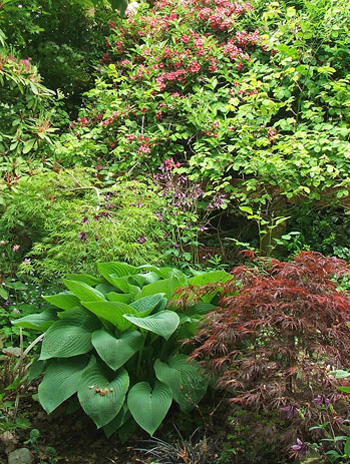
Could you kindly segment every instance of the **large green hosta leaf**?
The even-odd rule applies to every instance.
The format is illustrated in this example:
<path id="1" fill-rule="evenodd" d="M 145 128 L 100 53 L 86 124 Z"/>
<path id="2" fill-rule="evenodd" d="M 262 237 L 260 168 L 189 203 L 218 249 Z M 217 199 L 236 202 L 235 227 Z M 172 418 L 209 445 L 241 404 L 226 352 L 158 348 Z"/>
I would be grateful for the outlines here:
<path id="1" fill-rule="evenodd" d="M 98 428 L 102 427 L 109 423 L 114 419 L 121 409 L 124 403 L 126 393 L 129 387 L 129 377 L 126 369 L 121 369 L 115 373 L 113 373 L 101 363 L 97 362 L 94 366 L 89 367 L 82 373 L 78 387 L 78 398 L 81 405 L 86 414 L 89 415 L 96 424 Z"/>
<path id="2" fill-rule="evenodd" d="M 187 285 L 187 277 L 181 272 L 174 269 L 168 274 L 170 276 L 165 279 L 157 281 L 143 287 L 140 293 L 135 296 L 135 299 L 139 299 L 144 297 L 153 295 L 157 293 L 164 293 L 166 298 L 170 299 L 174 293 L 176 289 Z"/>
<path id="3" fill-rule="evenodd" d="M 132 275 L 136 275 L 138 272 L 137 268 L 126 263 L 114 262 L 109 262 L 105 263 L 98 263 L 97 266 L 99 271 L 104 278 L 113 285 L 116 278 L 127 277 Z"/>
<path id="4" fill-rule="evenodd" d="M 90 286 L 94 287 L 99 284 L 102 284 L 105 280 L 101 278 L 97 278 L 88 274 L 70 274 L 66 276 L 67 279 L 75 281 L 82 282 Z"/>
<path id="5" fill-rule="evenodd" d="M 52 309 L 48 309 L 38 314 L 32 314 L 13 321 L 12 322 L 13 325 L 23 328 L 33 329 L 41 332 L 45 332 L 57 319 L 56 310 Z"/>
<path id="6" fill-rule="evenodd" d="M 103 302 L 82 302 L 82 305 L 100 318 L 102 318 L 110 322 L 123 331 L 130 327 L 130 323 L 124 318 L 124 314 L 136 314 L 136 310 L 132 306 L 119 302 L 101 301 Z"/>
<path id="7" fill-rule="evenodd" d="M 190 411 L 195 405 L 199 403 L 206 393 L 207 387 L 207 382 L 198 363 L 194 361 L 189 362 L 186 355 L 176 355 L 169 359 L 168 363 L 164 363 L 157 359 L 154 365 L 154 369 L 158 380 L 168 385 L 170 388 L 174 397 L 175 401 L 179 404 L 182 411 Z"/>
<path id="8" fill-rule="evenodd" d="M 153 391 L 149 383 L 145 382 L 141 382 L 135 385 L 129 392 L 127 402 L 130 412 L 136 422 L 151 435 L 153 435 L 160 425 L 165 417 L 171 405 L 173 397 L 168 386 L 158 381 L 155 384 Z"/>
<path id="9" fill-rule="evenodd" d="M 108 438 L 112 435 L 126 423 L 131 417 L 131 415 L 127 405 L 125 401 L 122 407 L 122 408 L 114 419 L 109 423 L 104 426 L 103 427 L 104 432 Z"/>
<path id="10" fill-rule="evenodd" d="M 78 297 L 80 301 L 105 301 L 105 298 L 103 294 L 94 288 L 86 284 L 87 283 L 64 279 L 63 281 L 65 285 L 74 295 Z"/>
<path id="11" fill-rule="evenodd" d="M 123 366 L 141 347 L 142 345 L 143 338 L 140 332 L 136 331 L 126 332 L 121 335 L 118 339 L 103 330 L 100 330 L 93 333 L 92 338 L 92 344 L 101 358 L 111 369 L 116 370 Z"/>
<path id="12" fill-rule="evenodd" d="M 223 270 L 219 270 L 217 271 L 207 272 L 197 275 L 193 277 L 188 280 L 189 285 L 198 285 L 200 286 L 215 282 L 221 281 L 225 281 L 233 277 L 225 271 Z"/>
<path id="13" fill-rule="evenodd" d="M 135 301 L 130 304 L 137 312 L 138 317 L 143 317 L 147 316 L 155 309 L 158 304 L 162 299 L 166 300 L 167 299 L 163 298 L 164 294 L 163 293 L 159 293 L 154 295 L 153 295 L 142 298 Z"/>
<path id="14" fill-rule="evenodd" d="M 149 331 L 157 334 L 168 340 L 177 328 L 180 322 L 179 316 L 175 312 L 169 311 L 165 311 L 143 318 L 126 315 L 123 317 L 133 324 L 139 327 Z"/>
<path id="15" fill-rule="evenodd" d="M 48 414 L 49 414 L 53 411 L 61 404 L 75 393 L 77 392 L 79 379 L 84 369 L 88 363 L 88 358 L 85 356 L 66 359 L 54 359 L 50 360 L 44 376 L 39 386 L 38 392 L 39 396 L 39 401 Z"/>
<path id="16" fill-rule="evenodd" d="M 43 298 L 52 305 L 65 310 L 69 310 L 80 306 L 80 302 L 78 298 L 71 292 L 67 291 L 59 293 L 56 295 L 44 296 Z"/>
<path id="17" fill-rule="evenodd" d="M 97 318 L 84 308 L 80 308 L 61 313 L 62 319 L 55 322 L 48 330 L 45 335 L 42 345 L 40 360 L 50 359 L 55 357 L 60 358 L 66 358 L 87 353 L 92 349 L 91 338 L 91 333 L 101 328 L 101 323 Z"/>

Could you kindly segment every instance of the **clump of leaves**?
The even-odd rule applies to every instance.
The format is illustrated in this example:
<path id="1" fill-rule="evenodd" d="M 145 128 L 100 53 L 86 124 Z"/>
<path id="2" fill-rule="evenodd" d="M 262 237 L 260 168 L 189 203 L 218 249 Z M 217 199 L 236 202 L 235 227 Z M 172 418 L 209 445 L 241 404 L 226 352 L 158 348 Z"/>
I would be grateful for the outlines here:
<path id="1" fill-rule="evenodd" d="M 159 221 L 156 213 L 163 210 L 165 203 L 152 186 L 139 182 L 116 183 L 110 187 L 104 189 L 90 171 L 76 169 L 74 170 L 42 173 L 21 180 L 15 189 L 6 191 L 3 197 L 2 214 L 0 220 L 1 239 L 0 244 L 1 250 L 0 261 L 4 275 L 14 273 L 19 266 L 22 275 L 33 275 L 46 281 L 56 279 L 67 273 L 82 272 L 96 272 L 96 256 L 100 262 L 115 259 L 122 259 L 136 265 L 145 264 L 149 258 L 156 264 L 162 262 L 164 233 L 164 224 Z"/>
<path id="2" fill-rule="evenodd" d="M 347 294 L 340 292 L 332 278 L 350 272 L 347 262 L 334 258 L 327 258 L 318 253 L 302 252 L 292 262 L 283 262 L 273 259 L 269 261 L 259 261 L 259 267 L 239 266 L 231 272 L 236 278 L 221 285 L 223 295 L 216 310 L 207 316 L 199 334 L 200 346 L 194 351 L 194 358 L 202 359 L 209 373 L 218 375 L 217 385 L 229 393 L 235 412 L 241 408 L 254 413 L 258 412 L 271 421 L 261 425 L 259 434 L 256 422 L 251 439 L 293 444 L 298 438 L 306 437 L 311 424 L 332 420 L 336 429 L 335 410 L 331 420 L 319 406 L 322 401 L 332 402 L 340 413 L 349 402 L 336 388 L 340 381 L 335 379 L 332 370 L 350 365 L 350 332 L 348 326 L 350 318 L 350 301 Z M 245 426 L 249 425 L 249 417 L 246 413 L 243 417 Z"/>
<path id="3" fill-rule="evenodd" d="M 167 305 L 175 290 L 180 287 L 227 278 L 226 271 L 207 273 L 188 278 L 181 272 L 171 268 L 158 268 L 150 266 L 136 267 L 124 263 L 110 262 L 97 264 L 102 278 L 96 278 L 86 274 L 70 275 L 64 282 L 69 291 L 44 298 L 51 304 L 59 308 L 46 310 L 40 314 L 25 317 L 14 322 L 18 326 L 45 332 L 39 360 L 33 369 L 44 370 L 45 374 L 39 388 L 39 400 L 49 414 L 66 400 L 76 394 L 83 410 L 109 436 L 116 431 L 132 430 L 135 423 L 152 435 L 161 424 L 174 400 L 182 411 L 189 411 L 203 398 L 208 384 L 197 361 L 189 362 L 177 341 L 197 325 L 202 314 L 213 309 L 209 301 L 202 301 L 180 315 Z"/>

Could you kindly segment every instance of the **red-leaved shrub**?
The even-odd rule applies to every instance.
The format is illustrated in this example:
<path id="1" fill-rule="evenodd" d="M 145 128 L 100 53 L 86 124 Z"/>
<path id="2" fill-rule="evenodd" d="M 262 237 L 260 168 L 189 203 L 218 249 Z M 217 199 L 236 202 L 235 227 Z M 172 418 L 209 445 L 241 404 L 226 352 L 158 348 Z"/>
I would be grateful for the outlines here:
<path id="1" fill-rule="evenodd" d="M 340 422 L 340 416 L 350 401 L 335 387 L 344 381 L 335 378 L 331 371 L 339 368 L 346 369 L 350 364 L 350 300 L 346 293 L 338 291 L 334 278 L 350 271 L 346 262 L 335 258 L 327 258 L 318 253 L 302 252 L 292 262 L 281 262 L 275 259 L 259 261 L 257 267 L 239 266 L 232 271 L 234 279 L 222 284 L 222 296 L 215 311 L 207 315 L 198 336 L 200 343 L 193 356 L 201 359 L 209 372 L 218 375 L 217 384 L 228 392 L 234 407 L 233 413 L 239 409 L 247 410 L 256 419 L 257 413 L 274 419 L 264 423 L 258 435 L 260 440 L 263 435 L 273 443 L 279 441 L 290 446 L 297 439 L 308 438 L 309 427 L 329 419 L 329 412 L 333 408 L 323 407 L 333 403 L 334 411 L 331 419 L 335 425 Z M 258 424 L 255 424 L 254 434 L 257 434 Z"/>

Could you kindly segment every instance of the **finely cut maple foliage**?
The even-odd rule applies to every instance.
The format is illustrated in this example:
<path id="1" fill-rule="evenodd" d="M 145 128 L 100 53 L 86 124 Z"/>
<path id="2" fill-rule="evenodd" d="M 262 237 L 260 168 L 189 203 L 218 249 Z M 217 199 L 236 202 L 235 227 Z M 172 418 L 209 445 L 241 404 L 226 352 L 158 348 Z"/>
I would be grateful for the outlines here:
<path id="1" fill-rule="evenodd" d="M 281 421 L 272 421 L 273 434 L 265 424 L 265 431 L 272 439 L 292 442 L 306 434 L 309 427 L 325 419 L 326 409 L 321 407 L 332 402 L 335 406 L 334 417 L 348 401 L 335 387 L 343 382 L 332 375 L 334 369 L 349 367 L 350 363 L 350 301 L 347 294 L 339 291 L 333 278 L 350 272 L 347 262 L 334 258 L 327 258 L 318 253 L 302 252 L 292 262 L 281 262 L 277 260 L 257 260 L 257 267 L 239 266 L 232 271 L 234 279 L 222 285 L 222 296 L 216 309 L 206 317 L 197 339 L 201 343 L 192 356 L 202 360 L 209 372 L 218 375 L 218 385 L 227 390 L 235 407 L 269 415 L 278 413 Z M 280 425 L 279 438 L 275 433 Z"/>

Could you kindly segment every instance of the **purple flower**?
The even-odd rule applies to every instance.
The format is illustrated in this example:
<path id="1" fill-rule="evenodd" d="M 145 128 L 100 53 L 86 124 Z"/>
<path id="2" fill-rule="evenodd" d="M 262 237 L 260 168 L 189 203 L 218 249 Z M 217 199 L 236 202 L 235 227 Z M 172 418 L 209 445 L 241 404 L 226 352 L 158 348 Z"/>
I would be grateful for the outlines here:
<path id="1" fill-rule="evenodd" d="M 105 206 L 106 208 L 106 209 L 110 210 L 115 208 L 115 205 L 110 203 L 109 203 Z"/>
<path id="2" fill-rule="evenodd" d="M 323 395 L 319 395 L 313 400 L 317 405 L 322 406 L 327 406 L 331 401 L 330 399 Z"/>
<path id="3" fill-rule="evenodd" d="M 155 211 L 154 213 L 156 217 L 159 222 L 164 222 L 164 217 L 163 213 L 159 211 Z"/>
<path id="4" fill-rule="evenodd" d="M 83 217 L 82 222 L 82 223 L 86 223 L 90 221 L 89 220 L 87 217 Z"/>
<path id="5" fill-rule="evenodd" d="M 281 411 L 285 412 L 287 416 L 288 420 L 289 419 L 300 416 L 299 415 L 299 409 L 295 406 L 291 405 L 287 405 L 287 406 L 281 408 Z"/>
<path id="6" fill-rule="evenodd" d="M 297 444 L 291 446 L 291 449 L 296 452 L 295 453 L 296 457 L 300 457 L 305 455 L 308 448 L 308 446 L 307 444 L 302 442 L 301 440 L 297 438 Z"/>
<path id="7" fill-rule="evenodd" d="M 78 234 L 78 238 L 84 243 L 85 243 L 87 239 L 87 235 L 86 232 L 81 232 Z"/>
<path id="8" fill-rule="evenodd" d="M 143 244 L 147 241 L 147 238 L 143 235 L 142 235 L 137 239 L 138 243 Z"/>

